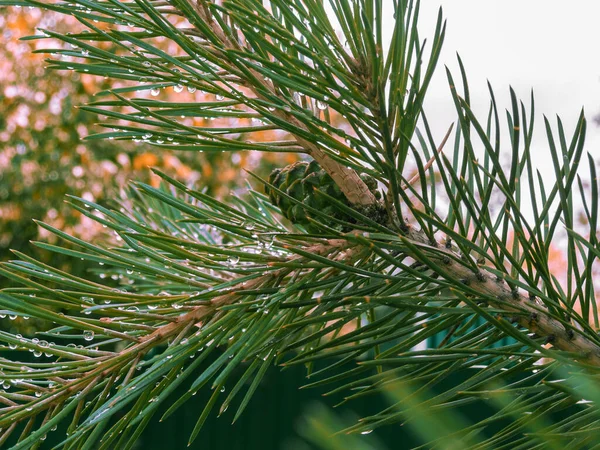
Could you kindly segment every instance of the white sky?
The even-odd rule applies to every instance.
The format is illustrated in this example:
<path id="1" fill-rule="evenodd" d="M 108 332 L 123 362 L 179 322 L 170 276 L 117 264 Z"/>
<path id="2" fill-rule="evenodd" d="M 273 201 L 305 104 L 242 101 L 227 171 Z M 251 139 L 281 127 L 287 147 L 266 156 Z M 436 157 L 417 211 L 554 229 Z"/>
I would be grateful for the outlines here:
<path id="1" fill-rule="evenodd" d="M 528 104 L 530 89 L 534 89 L 536 104 L 536 122 L 537 138 L 535 148 L 546 149 L 542 113 L 554 120 L 556 114 L 560 115 L 568 131 L 572 130 L 582 106 L 588 120 L 588 130 L 586 150 L 600 161 L 600 128 L 592 120 L 600 111 L 600 0 L 580 0 L 567 2 L 555 0 L 421 0 L 420 31 L 422 37 L 432 36 L 440 5 L 447 21 L 447 33 L 440 64 L 429 93 L 426 106 L 429 117 L 436 125 L 436 132 L 439 140 L 454 116 L 443 65 L 449 66 L 456 80 L 459 76 L 456 52 L 460 53 L 469 78 L 473 108 L 484 120 L 489 104 L 486 81 L 489 80 L 494 88 L 500 112 L 509 107 L 508 85 L 512 85 L 518 96 Z M 540 170 L 550 158 L 539 158 Z"/>

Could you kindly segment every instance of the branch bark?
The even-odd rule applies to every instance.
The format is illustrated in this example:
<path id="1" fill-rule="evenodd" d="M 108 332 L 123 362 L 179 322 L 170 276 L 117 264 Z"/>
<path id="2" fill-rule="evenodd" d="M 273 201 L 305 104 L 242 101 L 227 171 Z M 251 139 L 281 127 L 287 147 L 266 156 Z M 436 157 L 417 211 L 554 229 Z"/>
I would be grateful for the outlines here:
<path id="1" fill-rule="evenodd" d="M 580 330 L 569 327 L 553 317 L 543 306 L 539 306 L 520 290 L 513 290 L 503 279 L 499 279 L 483 265 L 477 273 L 470 268 L 457 262 L 460 257 L 438 243 L 432 243 L 424 233 L 409 226 L 408 231 L 404 237 L 409 244 L 436 253 L 442 252 L 449 256 L 433 256 L 426 258 L 416 252 L 410 255 L 418 261 L 430 267 L 441 276 L 452 281 L 460 280 L 463 285 L 468 286 L 469 290 L 465 289 L 465 294 L 469 295 L 471 290 L 483 295 L 493 307 L 506 310 L 508 315 L 514 314 L 511 320 L 524 328 L 542 337 L 556 349 L 581 355 L 576 360 L 600 368 L 600 346 L 584 334 Z"/>
<path id="2" fill-rule="evenodd" d="M 377 199 L 356 171 L 338 162 L 317 146 L 298 135 L 294 135 L 298 144 L 328 173 L 340 188 L 350 203 L 359 206 L 369 206 L 378 203 Z M 206 0 L 190 0 L 192 6 L 196 12 L 210 27 L 215 36 L 219 39 L 225 50 L 238 49 L 237 43 L 231 41 L 221 27 L 211 16 L 210 11 L 206 4 Z M 291 114 L 278 109 L 275 114 L 284 121 L 292 124 L 297 128 L 308 131 L 307 127 Z M 262 88 L 267 89 L 272 95 L 278 95 L 273 84 L 257 71 L 249 69 L 254 79 L 259 81 Z M 254 84 L 250 83 L 246 86 L 260 99 L 266 100 Z M 223 58 L 228 59 L 227 53 L 222 53 Z"/>

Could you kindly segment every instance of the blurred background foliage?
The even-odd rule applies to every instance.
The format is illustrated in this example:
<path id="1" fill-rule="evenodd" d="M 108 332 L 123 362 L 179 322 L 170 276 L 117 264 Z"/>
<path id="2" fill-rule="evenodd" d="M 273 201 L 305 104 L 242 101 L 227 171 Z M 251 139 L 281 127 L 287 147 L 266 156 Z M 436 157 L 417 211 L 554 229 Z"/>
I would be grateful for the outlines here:
<path id="1" fill-rule="evenodd" d="M 0 10 L 0 23 L 3 45 L 0 49 L 0 193 L 0 259 L 6 259 L 9 249 L 23 249 L 31 239 L 44 238 L 31 219 L 40 219 L 68 232 L 89 240 L 107 238 L 94 222 L 88 221 L 63 201 L 68 194 L 103 203 L 120 194 L 120 190 L 131 178 L 158 184 L 158 179 L 152 177 L 149 167 L 159 167 L 187 184 L 201 183 L 208 193 L 219 197 L 233 189 L 243 188 L 248 175 L 243 169 L 268 173 L 272 167 L 293 162 L 298 158 L 292 154 L 263 156 L 257 152 L 241 152 L 234 154 L 177 152 L 163 149 L 157 150 L 145 142 L 135 144 L 125 141 L 98 140 L 82 141 L 87 135 L 104 130 L 96 124 L 97 116 L 78 109 L 100 91 L 119 86 L 90 75 L 46 70 L 43 55 L 32 53 L 39 47 L 48 47 L 49 41 L 19 41 L 20 37 L 36 34 L 36 28 L 51 28 L 63 32 L 76 29 L 79 24 L 69 16 L 33 9 L 23 10 L 13 8 Z M 186 101 L 209 94 L 200 93 L 165 91 L 160 95 L 171 96 L 187 95 Z M 49 45 L 61 45 L 55 41 Z"/>
<path id="2" fill-rule="evenodd" d="M 0 29 L 3 35 L 0 56 L 0 261 L 11 259 L 11 249 L 33 254 L 44 262 L 51 256 L 47 253 L 37 252 L 28 242 L 32 240 L 53 240 L 54 236 L 37 227 L 33 219 L 41 220 L 69 233 L 89 241 L 108 241 L 112 239 L 99 224 L 82 215 L 65 202 L 66 195 L 73 195 L 105 204 L 122 195 L 122 188 L 132 179 L 158 184 L 158 178 L 152 175 L 149 167 L 158 167 L 186 184 L 200 184 L 209 194 L 221 197 L 232 190 L 244 190 L 248 177 L 247 170 L 266 176 L 274 166 L 282 166 L 296 161 L 299 156 L 289 153 L 281 154 L 252 152 L 222 153 L 179 152 L 163 148 L 158 149 L 148 143 L 110 140 L 83 140 L 87 135 L 107 131 L 97 124 L 98 116 L 77 108 L 90 101 L 100 92 L 123 85 L 94 76 L 63 71 L 49 71 L 43 54 L 34 53 L 36 49 L 67 45 L 49 40 L 22 41 L 22 37 L 38 34 L 37 28 L 47 28 L 62 32 L 76 32 L 81 25 L 71 17 L 38 9 L 4 8 L 0 10 Z M 18 318 L 13 321 L 3 317 L 2 329 L 33 332 L 41 326 Z M 75 275 L 91 269 L 84 263 L 73 265 L 69 259 L 58 261 L 56 255 L 52 255 L 52 264 Z M 160 96 L 201 100 L 205 93 L 165 89 Z M 200 118 L 195 125 L 207 125 L 210 118 Z M 9 281 L 0 278 L 0 287 L 5 287 Z"/>

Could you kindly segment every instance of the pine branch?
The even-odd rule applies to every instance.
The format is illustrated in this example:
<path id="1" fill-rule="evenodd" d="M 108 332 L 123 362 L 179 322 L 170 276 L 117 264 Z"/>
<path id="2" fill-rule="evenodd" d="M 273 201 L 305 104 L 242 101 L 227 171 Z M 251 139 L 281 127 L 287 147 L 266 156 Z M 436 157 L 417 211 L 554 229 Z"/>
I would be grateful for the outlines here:
<path id="1" fill-rule="evenodd" d="M 546 129 L 557 182 L 548 186 L 532 166 L 533 100 L 529 120 L 511 89 L 512 110 L 507 113 L 511 159 L 507 168 L 500 161 L 500 123 L 492 90 L 488 122 L 481 124 L 470 108 L 466 73 L 459 59 L 465 94 L 461 97 L 449 71 L 448 79 L 458 118 L 453 150 L 443 151 L 452 130 L 436 146 L 422 106 L 446 30 L 440 14 L 427 65 L 417 31 L 418 3 L 393 1 L 394 28 L 388 52 L 383 53 L 383 1 L 329 0 L 343 37 L 338 36 L 321 1 L 200 0 L 77 2 L 27 3 L 75 16 L 90 32 L 70 35 L 45 32 L 73 48 L 40 50 L 55 55 L 49 66 L 124 80 L 130 84 L 103 93 L 114 97 L 87 105 L 84 110 L 107 116 L 110 131 L 94 138 L 140 139 L 162 148 L 214 152 L 244 150 L 302 152 L 315 159 L 274 171 L 264 195 L 252 190 L 222 202 L 156 171 L 165 184 L 159 188 L 136 182 L 116 208 L 71 198 L 74 210 L 112 230 L 124 246 L 109 249 L 39 224 L 71 246 L 36 243 L 42 249 L 98 265 L 99 283 L 71 275 L 21 253 L 0 267 L 0 273 L 20 285 L 0 293 L 0 304 L 10 316 L 31 315 L 59 325 L 46 333 L 56 339 L 81 338 L 91 345 L 76 347 L 0 333 L 9 350 L 27 350 L 56 359 L 30 365 L 0 358 L 4 379 L 15 385 L 0 396 L 1 443 L 21 424 L 20 449 L 30 445 L 68 415 L 73 417 L 65 447 L 90 448 L 103 433 L 100 449 L 130 448 L 159 406 L 187 377 L 194 377 L 187 392 L 171 403 L 167 417 L 207 383 L 214 390 L 192 433 L 193 442 L 226 383 L 235 383 L 220 407 L 222 412 L 245 390 L 234 419 L 242 413 L 267 370 L 272 364 L 307 365 L 312 387 L 334 383 L 330 393 L 352 390 L 345 402 L 397 385 L 423 383 L 395 404 L 348 429 L 365 433 L 375 427 L 436 412 L 505 392 L 495 384 L 509 379 L 511 397 L 498 413 L 431 438 L 436 446 L 447 436 L 463 438 L 474 448 L 496 447 L 517 441 L 524 446 L 551 439 L 558 429 L 585 434 L 596 404 L 573 421 L 542 427 L 533 420 L 549 411 L 564 410 L 588 395 L 577 390 L 584 372 L 596 373 L 600 364 L 600 341 L 589 321 L 597 322 L 592 268 L 597 256 L 598 189 L 594 184 L 590 200 L 578 179 L 589 226 L 582 235 L 574 229 L 573 186 L 584 147 L 585 121 L 582 115 L 570 143 L 560 121 L 557 140 L 546 120 Z M 562 219 L 567 228 L 567 286 L 564 290 L 550 268 L 548 252 Z M 165 86 L 181 92 L 187 84 L 190 93 L 203 90 L 212 96 L 185 102 L 134 97 L 146 89 L 155 98 Z M 522 179 L 529 182 L 535 219 L 527 220 L 521 211 Z M 508 418 L 512 423 L 478 444 L 470 439 L 483 428 Z M 216 127 L 197 126 L 192 117 L 245 121 Z M 471 373 L 459 386 L 441 385 L 448 374 Z M 407 158 L 412 158 L 418 175 L 408 180 L 404 176 Z M 385 186 L 387 217 L 377 199 L 380 184 Z M 443 388 L 435 397 L 420 399 L 424 387 Z M 156 37 L 166 38 L 178 50 L 167 53 Z M 287 133 L 258 143 L 263 131 Z M 120 421 L 106 429 L 117 411 L 125 413 Z M 335 111 L 344 125 L 336 126 L 330 117 Z M 590 179 L 597 180 L 591 157 Z M 359 363 L 346 371 L 346 364 L 360 358 Z M 194 373 L 204 361 L 209 367 Z"/>
<path id="2" fill-rule="evenodd" d="M 204 319 L 217 313 L 224 306 L 230 305 L 239 300 L 239 296 L 238 291 L 249 291 L 265 287 L 269 287 L 276 281 L 280 280 L 284 277 L 292 275 L 295 271 L 285 267 L 278 270 L 269 272 L 265 275 L 261 276 L 249 281 L 244 281 L 234 285 L 228 289 L 228 293 L 212 298 L 205 304 L 193 307 L 189 312 L 180 316 L 173 322 L 163 326 L 152 333 L 142 338 L 142 343 L 151 342 L 155 344 L 160 344 L 173 335 L 178 335 L 180 332 L 191 324 L 195 324 L 200 327 Z M 324 257 L 333 252 L 343 250 L 348 248 L 348 241 L 341 239 L 335 240 L 328 240 L 324 243 L 315 244 L 303 250 L 304 252 Z M 303 257 L 295 257 L 286 262 L 292 265 L 307 262 L 307 259 Z M 133 351 L 134 354 L 140 352 L 141 348 Z"/>
<path id="3" fill-rule="evenodd" d="M 438 274 L 456 286 L 451 289 L 459 292 L 459 286 L 464 286 L 460 295 L 466 300 L 474 294 L 480 295 L 492 306 L 505 311 L 507 317 L 514 313 L 510 319 L 511 323 L 516 323 L 543 338 L 554 347 L 571 354 L 576 360 L 589 366 L 600 367 L 600 346 L 597 341 L 589 338 L 584 332 L 568 322 L 558 320 L 541 304 L 536 303 L 534 296 L 524 294 L 516 287 L 511 288 L 497 272 L 492 272 L 483 265 L 476 270 L 460 263 L 463 258 L 458 254 L 438 243 L 431 243 L 421 231 L 411 229 L 406 235 L 405 242 L 411 250 L 410 254 L 418 261 L 428 266 Z M 501 315 L 497 320 L 503 320 Z"/>
<path id="4" fill-rule="evenodd" d="M 303 256 L 297 256 L 280 263 L 283 267 L 252 279 L 238 282 L 234 281 L 229 283 L 229 287 L 222 294 L 207 300 L 200 305 L 190 307 L 188 311 L 136 340 L 137 342 L 117 353 L 96 352 L 98 356 L 83 358 L 87 366 L 93 368 L 80 374 L 70 381 L 57 377 L 53 378 L 60 383 L 60 387 L 52 391 L 41 401 L 36 402 L 35 407 L 17 408 L 21 410 L 17 420 L 24 420 L 30 417 L 34 418 L 44 410 L 50 410 L 67 401 L 76 393 L 83 392 L 80 397 L 85 398 L 85 394 L 102 387 L 101 381 L 114 378 L 126 368 L 130 368 L 122 384 L 127 386 L 131 375 L 142 358 L 151 350 L 168 342 L 172 344 L 178 343 L 189 329 L 194 326 L 201 329 L 207 319 L 218 319 L 222 308 L 237 302 L 248 292 L 272 287 L 286 277 L 301 273 L 305 264 L 311 260 Z M 301 253 L 324 257 L 348 249 L 348 242 L 343 239 L 331 239 L 306 247 Z M 10 415 L 4 417 L 0 416 L 0 428 L 4 427 L 15 420 L 14 416 Z M 112 408 L 118 400 L 105 404 L 105 410 Z M 346 262 L 352 262 L 351 252 L 345 254 Z M 103 322 L 106 327 L 113 322 L 107 317 Z M 5 432 L 7 437 L 15 427 L 11 427 Z M 18 407 L 17 403 L 11 402 L 9 406 Z M 11 412 L 10 408 L 4 408 L 4 413 Z M 54 353 L 55 349 L 47 350 Z"/>
<path id="5" fill-rule="evenodd" d="M 296 134 L 295 140 L 305 151 L 309 155 L 319 162 L 320 166 L 334 179 L 351 204 L 362 206 L 369 206 L 379 203 L 375 197 L 356 171 L 331 158 L 317 146 Z M 228 58 L 228 52 L 239 49 L 239 45 L 227 35 L 214 19 L 208 6 L 208 0 L 184 0 L 189 2 L 202 20 L 207 24 L 217 40 L 216 44 L 223 49 L 219 51 L 218 56 L 222 58 Z M 251 68 L 247 70 L 251 75 L 252 84 L 246 80 L 246 85 L 258 99 L 268 100 L 260 91 L 265 91 L 274 96 L 278 96 L 272 82 L 266 80 L 264 76 Z M 282 110 L 278 110 L 274 112 L 283 122 L 291 123 L 295 127 L 309 133 L 308 128 L 292 115 Z M 257 89 L 256 84 L 259 84 L 261 89 Z M 202 30 L 197 31 L 202 34 Z"/>

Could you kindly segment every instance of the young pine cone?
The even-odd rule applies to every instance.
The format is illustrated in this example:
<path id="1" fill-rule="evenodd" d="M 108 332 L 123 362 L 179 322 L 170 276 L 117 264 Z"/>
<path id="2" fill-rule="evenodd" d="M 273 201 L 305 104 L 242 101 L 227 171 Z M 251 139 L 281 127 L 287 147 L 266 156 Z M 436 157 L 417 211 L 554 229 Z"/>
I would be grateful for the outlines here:
<path id="1" fill-rule="evenodd" d="M 305 206 L 311 207 L 321 212 L 328 217 L 344 221 L 350 224 L 357 223 L 356 219 L 349 215 L 323 195 L 319 195 L 317 190 L 348 206 L 352 206 L 329 174 L 325 172 L 315 160 L 310 162 L 300 161 L 280 169 L 276 169 L 270 174 L 269 183 L 295 200 L 295 202 L 267 186 L 265 191 L 272 203 L 280 208 L 283 215 L 293 223 L 301 225 L 309 232 L 314 233 L 321 231 L 314 223 L 308 220 L 308 216 L 312 216 L 317 220 L 341 232 L 348 232 L 353 228 L 349 225 L 343 225 L 333 220 L 325 221 L 323 217 L 312 214 Z M 379 200 L 381 194 L 377 189 L 377 181 L 372 177 L 363 173 L 360 177 Z M 378 216 L 382 214 L 382 207 L 375 207 Z M 361 213 L 369 216 L 372 214 L 361 209 Z M 369 217 L 375 220 L 379 222 L 378 217 Z"/>

